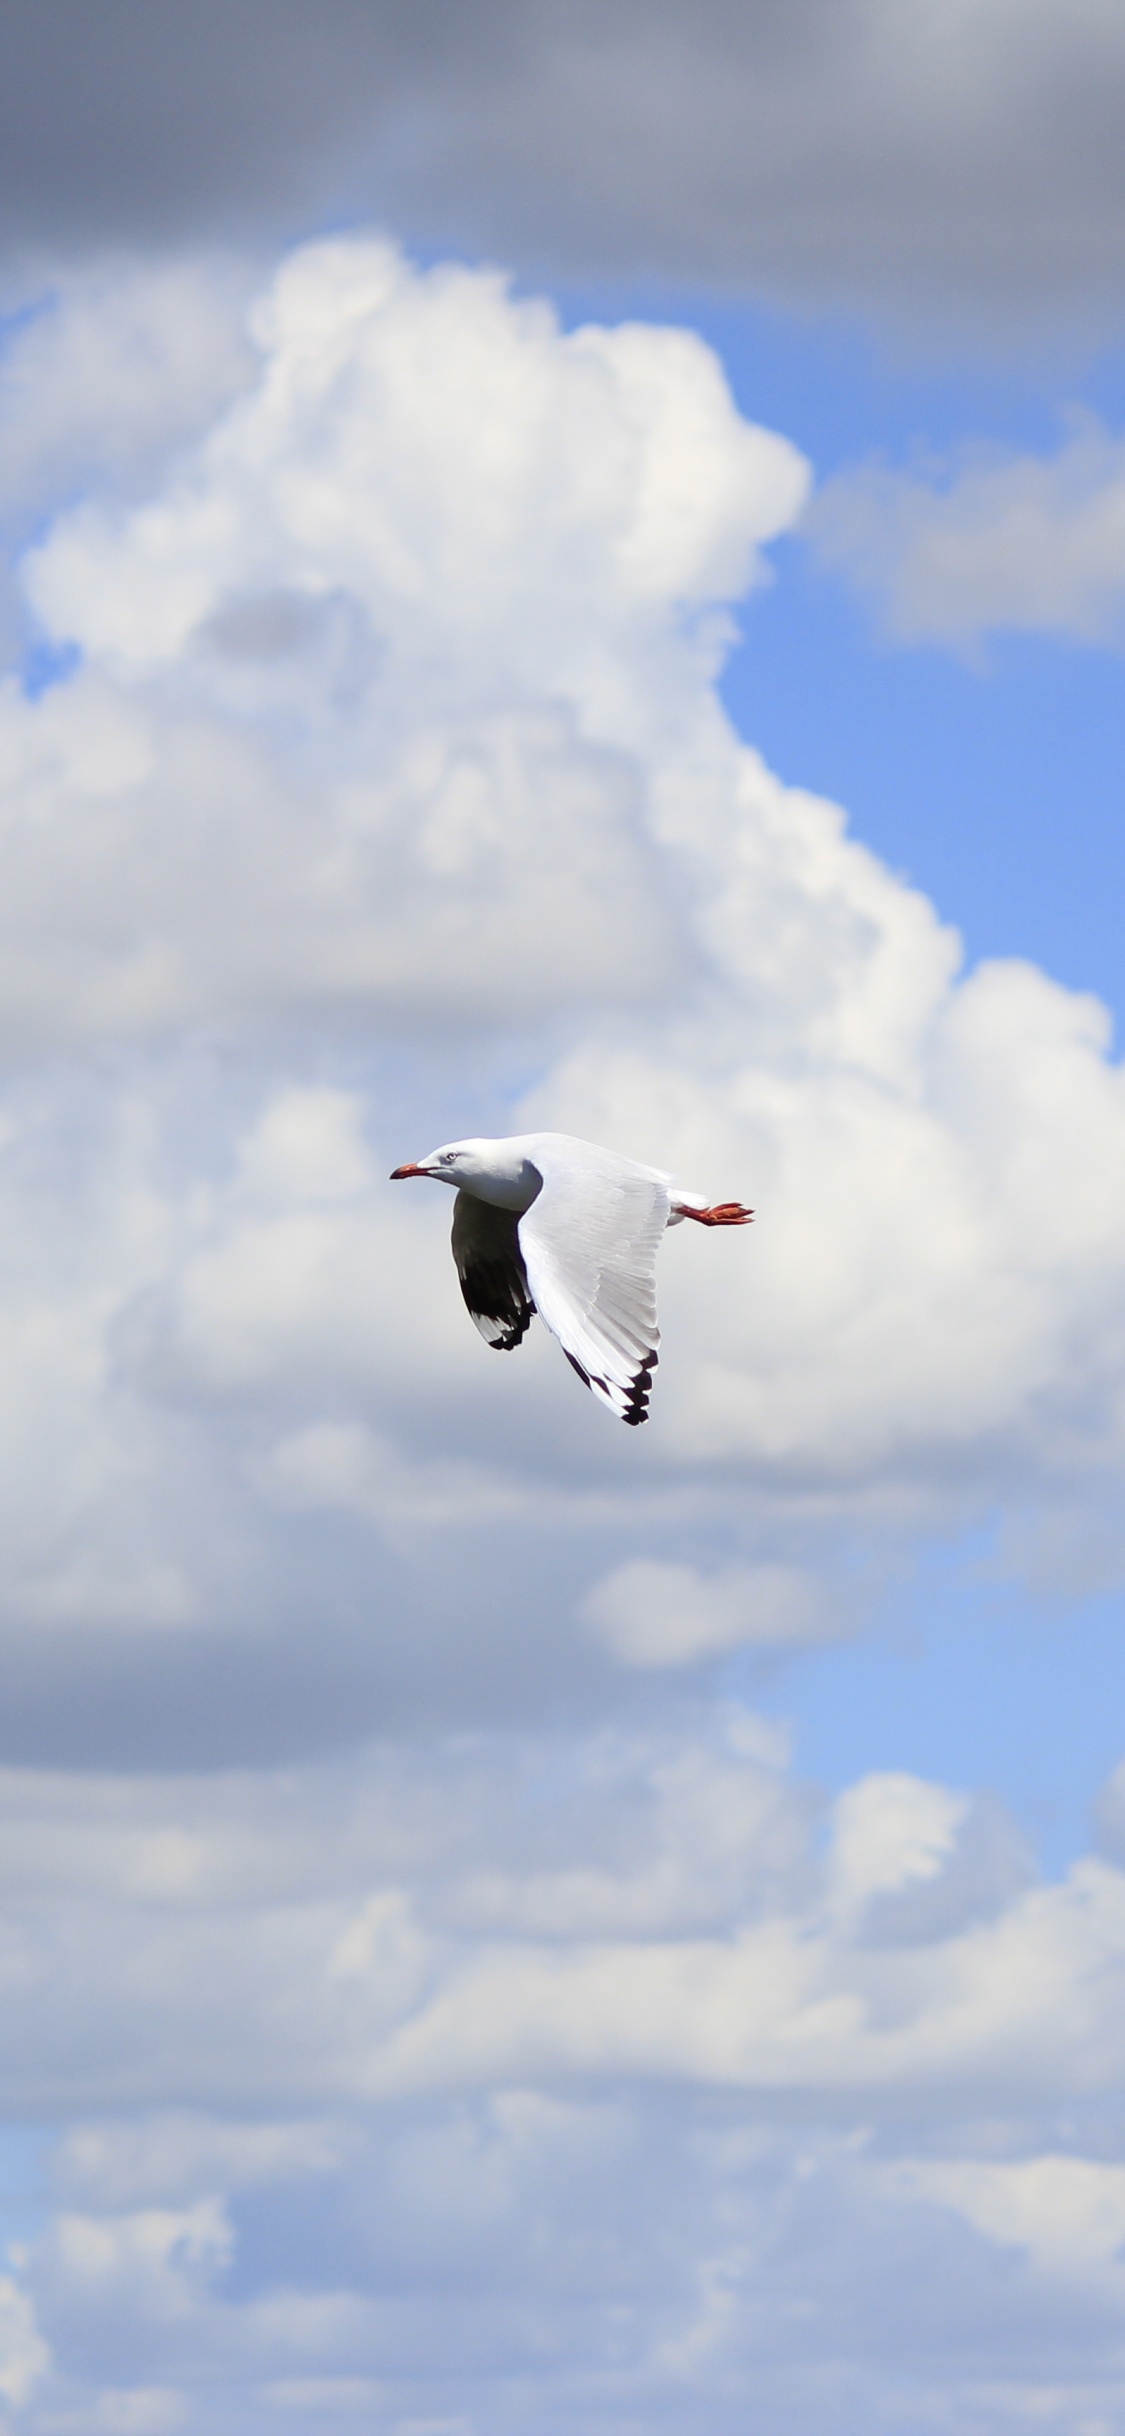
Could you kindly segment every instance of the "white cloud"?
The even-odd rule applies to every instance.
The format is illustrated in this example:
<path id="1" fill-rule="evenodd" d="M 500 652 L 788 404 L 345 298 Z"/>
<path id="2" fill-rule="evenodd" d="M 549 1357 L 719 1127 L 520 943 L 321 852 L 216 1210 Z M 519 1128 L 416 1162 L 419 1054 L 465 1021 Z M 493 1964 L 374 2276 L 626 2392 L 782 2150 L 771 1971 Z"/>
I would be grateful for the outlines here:
<path id="1" fill-rule="evenodd" d="M 949 1858 L 969 1806 L 965 1798 L 903 1774 L 883 1774 L 865 1778 L 842 1795 L 836 1807 L 832 1869 L 833 1890 L 845 1913 L 861 1910 L 873 1896 L 897 1893 L 914 1882 L 937 1878 Z"/>
<path id="2" fill-rule="evenodd" d="M 0 489 L 9 529 L 25 542 L 43 514 L 91 483 L 125 498 L 136 497 L 162 475 L 177 450 L 191 443 L 253 374 L 253 357 L 245 329 L 246 306 L 255 278 L 250 266 L 217 254 L 206 260 L 141 262 L 125 257 L 43 275 L 38 291 L 20 298 L 21 309 L 7 325 L 0 367 Z"/>
<path id="3" fill-rule="evenodd" d="M 719 646 L 713 610 L 751 580 L 758 546 L 793 520 L 805 489 L 805 465 L 791 445 L 740 420 L 714 358 L 693 333 L 632 328 L 560 334 L 546 306 L 514 303 L 498 278 L 449 268 L 420 277 L 374 240 L 304 248 L 253 317 L 261 373 L 142 508 L 100 491 L 58 519 L 24 567 L 30 598 L 55 639 L 82 645 L 84 668 L 33 703 L 11 684 L 0 702 L 8 855 L 7 1027 L 16 1036 L 148 1032 L 197 1017 L 330 1007 L 521 1016 L 541 1005 L 652 994 L 685 955 L 672 884 L 647 811 L 651 719 L 696 719 Z"/>
<path id="4" fill-rule="evenodd" d="M 935 641 L 970 650 L 991 633 L 1020 632 L 1069 636 L 1082 641 L 1120 646 L 1125 629 L 1125 445 L 1091 418 L 1083 418 L 1053 456 L 979 451 L 940 471 L 905 473 L 877 466 L 841 473 L 825 485 L 805 522 L 820 556 L 876 600 L 890 633 L 905 642 Z"/>
<path id="5" fill-rule="evenodd" d="M 250 266 L 217 256 L 207 261 L 143 263 L 125 259 L 45 272 L 5 321 L 0 352 L 0 502 L 7 548 L 0 572 L 0 653 L 6 661 L 30 646 L 34 673 L 39 632 L 6 555 L 29 544 L 63 498 L 79 496 L 90 486 L 117 500 L 141 499 L 162 478 L 178 449 L 192 442 L 253 373 L 253 358 L 245 327 L 246 304 L 254 281 Z"/>
<path id="6" fill-rule="evenodd" d="M 674 1665 L 744 1644 L 782 1646 L 821 1640 L 832 1632 L 822 1583 L 795 1567 L 776 1564 L 735 1568 L 708 1578 L 689 1566 L 636 1558 L 616 1568 L 588 1593 L 581 1610 L 582 1619 L 625 1665 L 640 1667 Z"/>
<path id="7" fill-rule="evenodd" d="M 888 2179 L 901 2193 L 931 2198 L 958 2210 L 969 2222 L 998 2244 L 1018 2246 L 1046 2273 L 1085 2280 L 1104 2273 L 1118 2290 L 1125 2285 L 1120 2256 L 1125 2240 L 1125 2168 L 1068 2155 L 1044 2155 L 1014 2164 L 994 2164 L 985 2161 L 902 2163 Z"/>
<path id="8" fill-rule="evenodd" d="M 447 266 L 420 277 L 388 246 L 369 241 L 306 246 L 285 266 L 252 318 L 263 370 L 157 502 L 121 515 L 86 507 L 64 518 L 27 565 L 29 592 L 52 629 L 134 672 L 175 660 L 216 614 L 283 595 L 312 610 L 341 590 L 365 611 L 398 676 L 410 663 L 471 676 L 487 692 L 515 675 L 565 696 L 609 682 L 611 703 L 629 670 L 613 665 L 605 646 L 666 634 L 671 607 L 740 596 L 755 570 L 755 547 L 790 524 L 804 497 L 807 470 L 792 445 L 739 419 L 714 355 L 694 333 L 635 325 L 562 334 L 545 304 L 516 302 L 498 277 Z M 258 657 L 279 646 L 255 636 Z"/>
<path id="9" fill-rule="evenodd" d="M 34 2316 L 26 2295 L 11 2276 L 0 2276 L 0 2397 L 10 2406 L 17 2408 L 26 2402 L 49 2366 L 50 2354 L 36 2327 Z"/>

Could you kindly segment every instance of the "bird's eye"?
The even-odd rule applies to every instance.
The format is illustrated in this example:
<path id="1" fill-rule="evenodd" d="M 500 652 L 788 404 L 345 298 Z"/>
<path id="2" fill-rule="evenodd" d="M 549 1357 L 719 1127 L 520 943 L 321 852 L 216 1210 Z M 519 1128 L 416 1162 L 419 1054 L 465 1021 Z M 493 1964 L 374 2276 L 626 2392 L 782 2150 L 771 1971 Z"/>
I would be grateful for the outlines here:
<path id="1" fill-rule="evenodd" d="M 452 1165 L 457 1163 L 459 1155 L 456 1151 L 449 1151 L 441 1155 L 440 1163 L 446 1165 Z"/>

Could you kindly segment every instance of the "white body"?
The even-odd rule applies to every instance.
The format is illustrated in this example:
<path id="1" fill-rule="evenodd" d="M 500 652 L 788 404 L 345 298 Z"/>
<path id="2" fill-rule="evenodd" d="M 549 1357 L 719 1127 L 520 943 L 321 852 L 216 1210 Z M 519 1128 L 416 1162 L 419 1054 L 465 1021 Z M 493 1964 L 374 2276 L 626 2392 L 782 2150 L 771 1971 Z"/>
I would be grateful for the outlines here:
<path id="1" fill-rule="evenodd" d="M 705 1196 L 687 1193 L 676 1187 L 670 1174 L 651 1168 L 573 1136 L 544 1132 L 503 1138 L 472 1138 L 434 1150 L 412 1170 L 448 1183 L 482 1201 L 523 1215 L 537 1197 L 549 1172 L 584 1172 L 611 1185 L 631 1176 L 667 1190 L 669 1204 L 667 1226 L 707 1207 Z"/>

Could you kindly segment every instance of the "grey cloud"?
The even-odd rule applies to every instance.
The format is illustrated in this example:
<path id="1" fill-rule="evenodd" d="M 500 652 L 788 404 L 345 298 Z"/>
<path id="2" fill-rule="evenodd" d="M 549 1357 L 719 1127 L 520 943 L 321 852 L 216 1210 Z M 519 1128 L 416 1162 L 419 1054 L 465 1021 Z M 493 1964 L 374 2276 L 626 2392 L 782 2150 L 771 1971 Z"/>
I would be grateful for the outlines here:
<path id="1" fill-rule="evenodd" d="M 44 1623 L 7 1613 L 0 1642 L 0 1765 L 134 1771 L 266 1767 L 352 1747 L 367 1738 L 457 1726 L 469 1732 L 515 1725 L 565 1702 L 574 1716 L 624 1704 L 628 1694 L 582 1636 L 567 1629 L 567 1610 L 587 1560 L 541 1522 L 534 1533 L 507 1522 L 502 1544 L 487 1530 L 418 1534 L 411 1561 L 397 1561 L 375 1534 L 344 1519 L 262 1517 L 246 1502 L 224 1531 L 221 1488 L 215 1487 L 213 1509 L 167 1520 L 167 1537 L 181 1543 L 196 1530 L 205 1542 L 195 1585 L 203 1617 L 186 1625 L 108 1614 Z"/>
<path id="2" fill-rule="evenodd" d="M 1112 311 L 1124 281 L 1122 117 L 1125 35 L 1118 12 L 1093 0 L 1064 13 L 1044 0 L 987 0 L 952 14 L 933 0 L 650 1 L 624 0 L 611 12 L 589 0 L 478 0 L 364 7 L 340 0 L 169 0 L 157 11 L 130 0 L 98 12 L 71 0 L 40 12 L 7 0 L 0 107 L 0 226 L 15 249 L 224 236 L 273 237 L 313 223 L 373 215 L 390 219 L 418 242 L 491 249 L 533 271 L 714 281 L 787 299 L 954 314 Z"/>
<path id="3" fill-rule="evenodd" d="M 308 0 L 173 0 L 158 11 L 131 0 L 95 16 L 78 0 L 62 0 L 46 19 L 8 0 L 0 16 L 3 50 L 2 134 L 5 222 L 13 240 L 87 243 L 110 238 L 158 240 L 190 228 L 213 230 L 326 199 L 350 141 L 379 131 L 389 107 L 436 71 L 439 80 L 487 52 L 490 15 L 447 10 L 439 4 L 357 6 L 346 0 L 311 6 Z"/>
<path id="4" fill-rule="evenodd" d="M 970 653 L 999 631 L 1050 634 L 1120 648 L 1125 625 L 1125 450 L 1120 439 L 1091 417 L 1082 417 L 1053 454 L 968 451 L 952 463 L 902 471 L 877 464 L 846 470 L 827 483 L 806 515 L 805 532 L 823 560 L 879 605 L 887 632 L 904 643 L 936 641 Z"/>

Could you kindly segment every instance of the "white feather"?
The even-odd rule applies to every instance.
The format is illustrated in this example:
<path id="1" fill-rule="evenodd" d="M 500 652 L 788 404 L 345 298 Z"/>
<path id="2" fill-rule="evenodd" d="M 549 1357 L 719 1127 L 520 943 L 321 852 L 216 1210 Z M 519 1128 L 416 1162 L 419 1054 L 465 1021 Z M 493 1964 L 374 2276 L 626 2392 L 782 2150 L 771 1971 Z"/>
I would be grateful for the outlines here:
<path id="1" fill-rule="evenodd" d="M 545 1134 L 520 1137 L 520 1150 L 542 1177 L 542 1188 L 518 1224 L 530 1290 L 539 1315 L 587 1379 L 593 1393 L 620 1417 L 643 1417 L 648 1375 L 655 1363 L 659 1337 L 656 1308 L 655 1258 L 672 1210 L 671 1180 L 666 1175 L 569 1136 Z"/>

